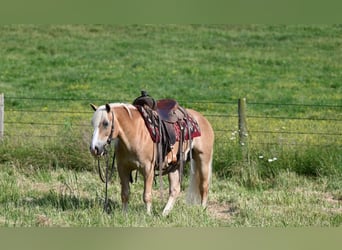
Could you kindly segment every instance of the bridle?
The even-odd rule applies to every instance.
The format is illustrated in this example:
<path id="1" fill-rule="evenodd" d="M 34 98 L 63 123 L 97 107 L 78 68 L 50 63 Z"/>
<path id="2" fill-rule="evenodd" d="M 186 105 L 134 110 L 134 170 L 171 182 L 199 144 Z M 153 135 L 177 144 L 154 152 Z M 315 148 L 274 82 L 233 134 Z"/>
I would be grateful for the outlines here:
<path id="1" fill-rule="evenodd" d="M 112 140 L 112 138 L 114 131 L 114 113 L 112 110 L 111 115 L 112 113 L 112 118 L 111 131 L 109 136 L 107 140 L 107 144 L 110 145 Z"/>

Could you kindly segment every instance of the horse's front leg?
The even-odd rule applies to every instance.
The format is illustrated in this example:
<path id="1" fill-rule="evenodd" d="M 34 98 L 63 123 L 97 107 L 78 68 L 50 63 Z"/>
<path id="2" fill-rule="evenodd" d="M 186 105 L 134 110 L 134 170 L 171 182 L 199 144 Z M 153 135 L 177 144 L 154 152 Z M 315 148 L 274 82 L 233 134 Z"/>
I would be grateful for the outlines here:
<path id="1" fill-rule="evenodd" d="M 120 179 L 121 189 L 121 193 L 122 209 L 124 213 L 126 213 L 128 209 L 128 205 L 130 192 L 130 172 L 127 170 L 118 166 L 118 171 Z"/>
<path id="2" fill-rule="evenodd" d="M 147 212 L 147 214 L 151 215 L 152 211 L 152 190 L 154 174 L 153 167 L 148 168 L 150 169 L 146 169 L 144 177 L 144 188 L 143 199 L 146 206 Z"/>
<path id="3" fill-rule="evenodd" d="M 164 209 L 162 214 L 163 216 L 167 216 L 169 214 L 173 207 L 179 195 L 181 190 L 180 179 L 180 173 L 179 169 L 176 170 L 168 174 L 169 186 L 169 198 L 167 203 Z"/>

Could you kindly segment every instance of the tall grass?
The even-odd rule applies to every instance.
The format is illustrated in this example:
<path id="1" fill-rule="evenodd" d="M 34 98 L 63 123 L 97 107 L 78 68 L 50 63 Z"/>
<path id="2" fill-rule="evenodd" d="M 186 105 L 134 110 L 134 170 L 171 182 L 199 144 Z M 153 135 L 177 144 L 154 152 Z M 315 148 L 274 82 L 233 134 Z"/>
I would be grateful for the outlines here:
<path id="1" fill-rule="evenodd" d="M 222 151 L 222 147 L 216 149 L 215 164 L 214 172 L 221 178 L 230 178 L 247 187 L 254 188 L 270 188 L 281 173 L 289 171 L 306 177 L 313 178 L 328 177 L 332 179 L 337 180 L 342 177 L 342 164 L 341 151 L 339 147 L 329 146 L 331 147 L 303 146 L 293 145 L 292 147 L 279 145 L 249 145 L 248 149 L 244 149 L 237 143 L 227 146 Z M 248 150 L 248 154 L 245 156 L 242 155 L 243 150 Z M 224 157 L 228 157 L 226 161 L 220 161 Z"/>
<path id="2" fill-rule="evenodd" d="M 13 162 L 18 167 L 30 166 L 36 168 L 44 168 L 51 169 L 64 168 L 73 169 L 77 171 L 86 170 L 91 170 L 94 164 L 94 160 L 89 153 L 89 133 L 85 134 L 85 130 L 78 130 L 66 125 L 64 128 L 57 132 L 57 136 L 55 137 L 42 139 L 38 137 L 32 140 L 19 141 L 12 141 L 13 138 L 5 138 L 2 142 L 0 149 L 0 162 Z"/>

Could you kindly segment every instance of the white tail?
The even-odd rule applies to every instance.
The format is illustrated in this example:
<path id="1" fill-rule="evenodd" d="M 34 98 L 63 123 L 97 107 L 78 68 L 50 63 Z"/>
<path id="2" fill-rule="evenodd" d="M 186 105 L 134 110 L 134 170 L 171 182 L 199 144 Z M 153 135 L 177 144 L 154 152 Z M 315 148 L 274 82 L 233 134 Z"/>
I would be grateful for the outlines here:
<path id="1" fill-rule="evenodd" d="M 204 167 L 198 165 L 200 164 L 196 164 L 196 161 L 192 160 L 193 161 L 192 163 L 194 167 L 194 169 L 190 171 L 190 184 L 188 190 L 187 189 L 186 202 L 189 204 L 197 205 L 202 204 L 200 205 L 206 206 L 206 200 L 202 201 L 201 197 L 200 188 L 201 183 L 200 180 L 200 172 L 199 167 Z M 210 184 L 212 172 L 212 160 L 210 160 L 208 169 L 207 182 L 209 186 Z"/>

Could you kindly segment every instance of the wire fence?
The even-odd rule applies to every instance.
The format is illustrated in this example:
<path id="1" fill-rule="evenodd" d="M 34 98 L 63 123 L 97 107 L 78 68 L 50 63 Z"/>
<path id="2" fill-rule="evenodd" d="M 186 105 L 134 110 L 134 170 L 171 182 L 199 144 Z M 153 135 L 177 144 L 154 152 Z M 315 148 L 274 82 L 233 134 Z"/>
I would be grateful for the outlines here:
<path id="1" fill-rule="evenodd" d="M 264 145 L 291 145 L 334 146 L 341 147 L 342 132 L 342 105 L 322 104 L 303 104 L 293 103 L 247 102 L 247 114 L 248 134 L 250 143 Z M 4 138 L 20 137 L 25 139 L 36 138 L 40 140 L 57 137 L 61 127 L 71 127 L 75 129 L 84 129 L 91 134 L 91 129 L 90 121 L 93 113 L 88 104 L 92 103 L 104 103 L 109 101 L 105 99 L 73 98 L 18 97 L 5 96 L 3 131 Z M 183 101 L 178 102 L 199 111 L 204 114 L 213 125 L 216 136 L 216 144 L 232 143 L 238 141 L 238 124 L 237 101 Z"/>

